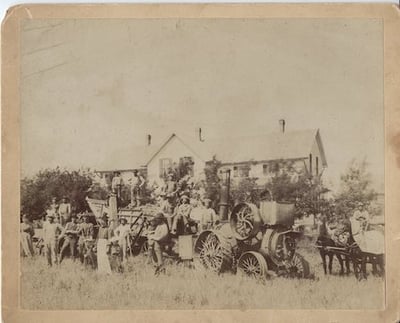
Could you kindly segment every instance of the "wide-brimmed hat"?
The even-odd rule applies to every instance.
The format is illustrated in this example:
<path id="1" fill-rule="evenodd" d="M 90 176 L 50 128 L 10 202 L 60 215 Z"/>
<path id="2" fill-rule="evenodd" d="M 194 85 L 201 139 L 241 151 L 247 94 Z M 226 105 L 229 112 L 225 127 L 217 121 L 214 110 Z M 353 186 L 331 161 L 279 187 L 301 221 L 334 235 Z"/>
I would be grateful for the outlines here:
<path id="1" fill-rule="evenodd" d="M 47 218 L 55 218 L 55 215 L 51 213 L 49 214 L 47 214 Z"/>
<path id="2" fill-rule="evenodd" d="M 154 219 L 158 220 L 163 219 L 164 219 L 164 214 L 162 212 L 158 212 L 154 217 Z"/>
<path id="3" fill-rule="evenodd" d="M 189 201 L 189 197 L 186 195 L 182 195 L 180 199 L 181 199 L 181 201 L 185 200 Z"/>
<path id="4" fill-rule="evenodd" d="M 29 220 L 29 216 L 27 214 L 23 214 L 22 219 L 25 220 L 23 219 Z"/>
<path id="5" fill-rule="evenodd" d="M 126 218 L 122 217 L 119 219 L 119 222 L 125 221 L 126 224 L 128 222 Z"/>

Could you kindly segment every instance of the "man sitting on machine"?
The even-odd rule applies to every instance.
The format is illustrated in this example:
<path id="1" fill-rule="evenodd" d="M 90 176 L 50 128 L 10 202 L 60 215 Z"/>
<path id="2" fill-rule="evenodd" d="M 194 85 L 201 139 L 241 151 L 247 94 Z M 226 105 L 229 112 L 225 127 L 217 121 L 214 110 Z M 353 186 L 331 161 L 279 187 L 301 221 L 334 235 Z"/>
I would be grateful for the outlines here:
<path id="1" fill-rule="evenodd" d="M 161 213 L 157 213 L 155 217 L 151 220 L 151 224 L 154 228 L 154 231 L 149 232 L 147 237 L 148 239 L 149 257 L 151 261 L 153 256 L 156 261 L 156 266 L 155 275 L 161 274 L 159 273 L 165 272 L 165 268 L 163 268 L 163 264 L 162 245 L 163 243 L 167 242 L 169 234 L 168 227 L 165 221 L 164 215 Z"/>

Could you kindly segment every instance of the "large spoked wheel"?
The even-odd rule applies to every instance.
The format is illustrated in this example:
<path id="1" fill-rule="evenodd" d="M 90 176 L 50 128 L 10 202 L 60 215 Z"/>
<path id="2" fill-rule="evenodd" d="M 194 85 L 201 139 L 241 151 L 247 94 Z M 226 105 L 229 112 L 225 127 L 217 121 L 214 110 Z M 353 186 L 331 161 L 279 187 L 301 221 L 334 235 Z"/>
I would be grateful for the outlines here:
<path id="1" fill-rule="evenodd" d="M 258 252 L 250 251 L 251 252 L 246 252 L 239 258 L 238 267 L 238 271 L 244 275 L 256 278 L 266 278 L 268 271 L 268 266 L 266 261 L 264 257 Z"/>
<path id="2" fill-rule="evenodd" d="M 297 253 L 294 253 L 293 257 L 289 260 L 287 261 L 286 266 L 287 273 L 289 277 L 296 278 L 308 278 L 310 275 L 310 268 L 309 264 L 302 256 Z"/>
<path id="3" fill-rule="evenodd" d="M 237 205 L 236 205 L 232 211 L 230 223 L 232 231 L 235 236 L 238 240 L 245 240 L 256 235 L 258 232 L 259 226 L 261 222 L 258 209 L 254 204 L 248 203 L 242 203 Z"/>
<path id="4" fill-rule="evenodd" d="M 213 271 L 217 273 L 221 272 L 223 268 L 224 254 L 223 249 L 218 238 L 215 234 L 211 233 L 206 237 L 203 243 L 200 253 L 200 260 L 204 267 Z"/>

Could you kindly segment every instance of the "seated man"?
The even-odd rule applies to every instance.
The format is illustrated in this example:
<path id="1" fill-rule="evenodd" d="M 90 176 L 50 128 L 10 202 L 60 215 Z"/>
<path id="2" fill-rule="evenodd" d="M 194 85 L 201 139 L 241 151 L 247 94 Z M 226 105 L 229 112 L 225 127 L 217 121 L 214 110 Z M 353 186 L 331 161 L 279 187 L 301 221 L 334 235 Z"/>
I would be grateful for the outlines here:
<path id="1" fill-rule="evenodd" d="M 63 232 L 59 238 L 64 237 L 64 241 L 61 249 L 60 256 L 60 265 L 64 257 L 64 254 L 68 247 L 70 248 L 70 254 L 71 258 L 75 261 L 75 251 L 79 230 L 79 224 L 78 226 L 76 215 L 72 215 L 71 217 L 71 221 L 67 223 Z"/>
<path id="2" fill-rule="evenodd" d="M 155 274 L 156 275 L 165 270 L 163 267 L 163 260 L 161 244 L 167 240 L 169 232 L 168 231 L 168 227 L 165 221 L 165 219 L 162 213 L 158 213 L 151 221 L 153 226 L 155 227 L 154 231 L 150 231 L 147 237 L 148 239 L 149 255 L 150 261 L 153 256 L 155 256 L 157 265 L 156 267 Z"/>

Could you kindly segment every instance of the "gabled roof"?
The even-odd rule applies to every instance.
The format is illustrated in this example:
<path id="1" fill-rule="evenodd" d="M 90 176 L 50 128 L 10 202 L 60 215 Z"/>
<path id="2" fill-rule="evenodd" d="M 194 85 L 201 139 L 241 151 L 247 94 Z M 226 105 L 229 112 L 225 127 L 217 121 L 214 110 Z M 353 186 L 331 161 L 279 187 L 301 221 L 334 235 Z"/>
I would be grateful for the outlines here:
<path id="1" fill-rule="evenodd" d="M 319 130 L 302 130 L 298 131 L 292 131 L 283 133 L 279 132 L 256 136 L 250 136 L 235 138 L 226 138 L 222 140 L 218 140 L 209 143 L 211 151 L 215 152 L 216 158 L 224 163 L 235 163 L 248 161 L 252 160 L 257 161 L 287 159 L 308 158 L 313 146 L 316 140 L 321 152 L 323 166 L 327 166 L 326 159 L 321 139 L 319 134 Z"/>
<path id="2" fill-rule="evenodd" d="M 263 161 L 285 159 L 291 159 L 308 158 L 314 144 L 316 142 L 319 148 L 322 159 L 322 164 L 325 168 L 327 165 L 325 154 L 319 130 L 311 130 L 289 131 L 284 133 L 278 132 L 254 136 L 249 136 L 207 139 L 204 141 L 195 140 L 194 138 L 177 135 L 173 133 L 159 145 L 155 145 L 144 147 L 139 147 L 130 150 L 132 156 L 129 158 L 123 157 L 124 161 L 122 166 L 118 168 L 116 163 L 112 169 L 126 169 L 139 168 L 148 165 L 157 155 L 174 138 L 176 138 L 202 160 L 206 162 L 212 160 L 213 156 L 223 163 L 237 163 L 251 161 Z M 114 162 L 120 160 L 114 156 Z"/>

